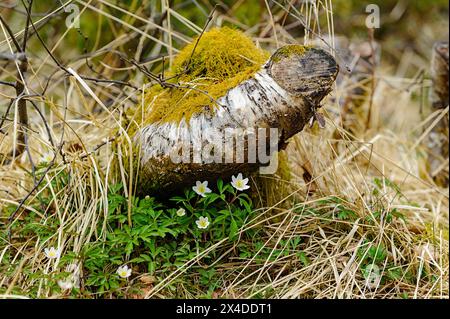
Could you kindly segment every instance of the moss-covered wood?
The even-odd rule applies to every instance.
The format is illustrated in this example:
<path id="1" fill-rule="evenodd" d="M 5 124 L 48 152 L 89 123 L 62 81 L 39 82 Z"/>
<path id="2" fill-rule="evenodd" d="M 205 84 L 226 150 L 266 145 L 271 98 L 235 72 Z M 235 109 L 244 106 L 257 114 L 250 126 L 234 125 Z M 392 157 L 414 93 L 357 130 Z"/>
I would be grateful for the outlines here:
<path id="1" fill-rule="evenodd" d="M 279 129 L 276 138 L 279 148 L 283 148 L 291 137 L 303 129 L 304 125 L 309 122 L 320 102 L 330 91 L 338 72 L 338 66 L 332 56 L 323 50 L 315 48 L 296 45 L 289 45 L 278 50 L 254 72 L 252 63 L 242 70 L 243 74 L 232 71 L 229 76 L 204 86 L 203 90 L 208 93 L 219 84 L 223 91 L 220 96 L 214 96 L 214 101 L 209 104 L 210 99 L 205 99 L 199 104 L 191 104 L 201 97 L 196 93 L 186 101 L 179 97 L 193 92 L 187 88 L 151 88 L 146 100 L 150 105 L 144 127 L 135 134 L 134 140 L 140 155 L 139 191 L 143 193 L 158 194 L 168 194 L 194 184 L 198 180 L 214 181 L 219 177 L 226 178 L 238 172 L 250 173 L 256 170 L 262 164 L 248 162 L 248 158 L 244 158 L 244 163 L 239 163 L 234 149 L 226 149 L 221 155 L 220 164 L 210 162 L 211 158 L 195 159 L 194 148 L 205 149 L 212 145 L 206 141 L 200 141 L 199 145 L 188 145 L 190 163 L 175 163 L 170 155 L 182 148 L 181 138 L 191 138 L 215 132 L 223 132 L 227 129 L 243 129 L 274 128 Z M 195 62 L 196 68 L 187 67 L 187 78 L 192 71 L 198 79 L 206 74 L 220 73 L 219 69 L 211 71 L 212 66 L 206 59 L 214 51 L 214 57 L 219 56 L 214 41 L 224 41 L 206 33 L 204 37 L 210 44 L 201 46 L 201 39 L 193 56 L 200 62 Z M 231 38 L 226 41 L 231 48 L 238 46 Z M 220 141 L 225 144 L 237 136 L 229 136 Z M 185 62 L 177 62 L 178 67 L 186 70 Z M 245 154 L 249 148 L 248 140 L 244 138 Z M 226 157 L 231 154 L 233 161 L 226 163 Z M 235 82 L 232 88 L 222 84 Z M 185 61 L 189 58 L 183 50 L 185 58 L 177 58 Z M 161 99 L 155 90 L 166 97 Z M 198 69 L 208 67 L 198 74 Z M 235 37 L 234 41 L 240 41 L 241 37 Z M 190 84 L 196 80 L 190 77 Z M 260 50 L 253 46 L 254 52 Z M 257 142 L 261 138 L 257 133 Z M 229 68 L 225 63 L 222 67 Z"/>
<path id="2" fill-rule="evenodd" d="M 177 123 L 184 117 L 188 122 L 192 115 L 202 112 L 206 108 L 212 111 L 217 104 L 217 99 L 225 95 L 227 91 L 252 77 L 268 59 L 270 54 L 255 46 L 250 38 L 240 31 L 226 27 L 221 28 L 215 28 L 203 34 L 200 38 L 196 38 L 178 54 L 171 69 L 167 75 L 170 84 L 179 84 L 175 87 L 164 88 L 160 85 L 153 86 L 146 94 L 145 98 L 148 103 L 152 103 L 152 107 L 144 121 L 148 124 L 159 122 L 172 122 Z"/>

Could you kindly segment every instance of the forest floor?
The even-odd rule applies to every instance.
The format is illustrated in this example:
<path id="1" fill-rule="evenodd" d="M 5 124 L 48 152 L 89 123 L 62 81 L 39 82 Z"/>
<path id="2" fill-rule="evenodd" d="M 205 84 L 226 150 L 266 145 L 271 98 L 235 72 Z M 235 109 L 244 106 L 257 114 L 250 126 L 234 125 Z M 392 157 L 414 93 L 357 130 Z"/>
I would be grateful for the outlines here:
<path id="1" fill-rule="evenodd" d="M 131 65 L 124 64 L 113 51 L 126 51 L 133 40 L 136 44 L 132 53 L 139 61 L 141 52 L 150 51 L 146 66 L 159 73 L 163 62 L 159 56 L 165 50 L 174 55 L 179 50 L 171 42 L 185 44 L 192 39 L 183 30 L 199 35 L 203 29 L 172 9 L 169 20 L 162 21 L 156 44 L 149 49 L 145 41 L 155 42 L 152 26 L 145 24 L 143 11 L 138 7 L 119 10 L 101 0 L 101 5 L 89 5 L 90 1 L 78 1 L 79 7 L 93 13 L 92 24 L 105 24 L 108 32 L 100 28 L 94 31 L 95 53 L 80 58 L 78 50 L 67 49 L 66 57 L 58 51 L 68 38 L 64 30 L 53 30 L 55 42 L 48 36 L 49 47 L 71 70 L 71 77 L 57 67 L 44 49 L 31 53 L 27 81 L 31 92 L 46 92 L 30 98 L 42 112 L 46 121 L 30 106 L 29 150 L 0 168 L 0 298 L 367 298 L 449 298 L 449 189 L 435 183 L 427 169 L 426 137 L 438 119 L 448 115 L 448 108 L 431 113 L 427 94 L 432 82 L 428 77 L 432 42 L 430 35 L 445 28 L 441 22 L 425 24 L 416 40 L 419 49 L 396 52 L 391 38 L 380 44 L 391 60 L 382 59 L 370 76 L 375 84 L 366 86 L 363 101 L 344 114 L 341 101 L 355 89 L 340 60 L 342 78 L 321 106 L 327 124 L 322 130 L 317 123 L 294 136 L 284 154 L 289 168 L 287 174 L 261 177 L 271 181 L 272 188 L 254 199 L 247 217 L 247 207 L 235 206 L 243 215 L 240 225 L 229 223 L 224 233 L 199 232 L 175 220 L 179 202 L 170 206 L 155 199 L 133 197 L 134 179 L 127 175 L 121 156 L 129 151 L 127 144 L 116 146 L 116 137 L 127 124 L 127 111 L 142 102 L 137 88 L 149 87 L 146 77 Z M 291 36 L 289 27 L 279 26 L 284 11 L 274 5 L 273 14 L 257 27 L 248 27 L 235 19 L 232 12 L 217 14 L 211 22 L 216 25 L 227 22 L 236 23 L 258 44 L 272 52 L 281 44 L 313 42 L 316 36 Z M 13 104 L 10 119 L 0 133 L 0 154 L 6 154 L 14 148 L 17 129 L 17 105 Z M 327 41 L 335 39 L 329 14 L 324 14 L 325 4 L 317 17 L 310 15 L 308 6 L 299 8 L 299 13 L 306 14 L 308 27 L 314 28 L 319 19 L 332 36 L 322 35 Z M 79 73 L 109 79 L 124 73 L 135 88 L 83 80 Z M 2 102 L 16 96 L 13 89 L 0 86 Z M 117 268 L 125 264 L 133 271 L 125 280 L 117 274 Z M 14 78 L 16 69 L 3 66 L 1 80 Z M 8 47 L 4 30 L 0 35 L 0 52 Z M 100 45 L 104 32 L 115 35 L 108 43 Z M 130 213 L 146 222 L 135 221 L 129 225 Z M 57 250 L 55 258 L 48 257 L 51 246 Z M 276 24 L 277 37 L 271 36 L 272 23 Z M 158 225 L 151 229 L 144 224 L 150 221 Z M 46 124 L 50 130 L 54 145 L 49 141 Z M 292 25 L 301 26 L 300 20 L 293 19 Z M 78 40 L 76 31 L 68 35 Z M 251 189 L 257 185 L 252 176 Z"/>

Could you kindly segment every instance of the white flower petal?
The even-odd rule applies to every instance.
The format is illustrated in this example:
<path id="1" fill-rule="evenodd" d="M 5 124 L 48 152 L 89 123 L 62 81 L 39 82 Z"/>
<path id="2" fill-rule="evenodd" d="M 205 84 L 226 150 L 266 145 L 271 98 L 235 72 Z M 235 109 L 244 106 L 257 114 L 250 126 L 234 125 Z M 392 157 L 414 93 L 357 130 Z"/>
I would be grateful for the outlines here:
<path id="1" fill-rule="evenodd" d="M 51 247 L 49 248 L 45 248 L 44 250 L 44 254 L 45 254 L 47 258 L 52 259 L 58 258 L 60 254 L 58 249 L 53 248 L 55 247 Z"/>
<path id="2" fill-rule="evenodd" d="M 74 285 L 73 285 L 72 281 L 68 280 L 60 280 L 57 282 L 59 287 L 63 290 L 67 290 L 72 289 Z"/>
<path id="3" fill-rule="evenodd" d="M 208 217 L 205 217 L 201 216 L 196 222 L 197 227 L 200 229 L 204 229 L 208 228 L 208 227 L 210 223 Z"/>
<path id="4" fill-rule="evenodd" d="M 131 274 L 132 269 L 127 266 L 129 265 L 125 265 L 118 267 L 117 272 L 118 276 L 122 278 L 128 278 Z"/>
<path id="5" fill-rule="evenodd" d="M 184 208 L 181 208 L 176 211 L 177 216 L 181 217 L 186 215 L 186 212 Z"/>
<path id="6" fill-rule="evenodd" d="M 232 175 L 232 180 L 231 185 L 237 190 L 242 191 L 250 188 L 251 187 L 247 185 L 249 180 L 249 178 L 245 178 L 244 180 L 242 173 L 239 173 L 237 177 L 233 176 Z"/>

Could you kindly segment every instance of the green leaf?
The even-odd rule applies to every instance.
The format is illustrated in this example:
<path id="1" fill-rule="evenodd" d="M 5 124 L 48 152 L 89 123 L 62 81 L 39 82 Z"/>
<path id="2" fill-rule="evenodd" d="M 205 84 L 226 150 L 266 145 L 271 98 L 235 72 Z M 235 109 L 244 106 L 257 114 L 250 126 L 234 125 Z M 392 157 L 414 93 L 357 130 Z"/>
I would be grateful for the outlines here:
<path id="1" fill-rule="evenodd" d="M 311 262 L 308 257 L 309 256 L 306 256 L 305 252 L 302 251 L 298 253 L 297 256 L 300 261 L 303 265 L 304 266 L 306 267 L 310 265 L 311 263 Z"/>
<path id="2" fill-rule="evenodd" d="M 127 255 L 130 255 L 133 250 L 133 242 L 129 242 L 126 244 L 125 251 Z"/>
<path id="3" fill-rule="evenodd" d="M 230 231 L 229 236 L 231 240 L 234 240 L 238 230 L 238 227 L 236 222 L 234 218 L 232 218 L 230 226 Z"/>
<path id="4" fill-rule="evenodd" d="M 229 215 L 229 213 L 230 212 L 226 211 L 226 214 L 222 214 L 215 218 L 213 222 L 214 224 L 218 224 L 227 219 Z"/>
<path id="5" fill-rule="evenodd" d="M 211 193 L 207 195 L 207 197 L 201 199 L 201 200 L 199 201 L 203 203 L 205 208 L 207 207 L 215 201 L 221 197 L 217 194 L 215 193 Z"/>
<path id="6" fill-rule="evenodd" d="M 390 268 L 392 269 L 388 269 L 387 274 L 388 278 L 389 278 L 393 280 L 399 280 L 403 277 L 403 273 L 401 269 L 399 268 Z"/>
<path id="7" fill-rule="evenodd" d="M 112 278 L 109 282 L 109 285 L 111 289 L 115 289 L 119 288 L 119 284 L 117 280 L 113 279 Z"/>
<path id="8" fill-rule="evenodd" d="M 241 198 L 239 198 L 240 205 L 245 207 L 246 210 L 249 214 L 252 210 L 252 209 L 250 205 L 245 199 Z"/>
<path id="9" fill-rule="evenodd" d="M 148 271 L 150 274 L 154 274 L 156 267 L 156 263 L 154 261 L 150 261 L 148 264 Z"/>
<path id="10" fill-rule="evenodd" d="M 223 181 L 220 177 L 217 181 L 217 186 L 219 193 L 223 193 Z"/>
<path id="11" fill-rule="evenodd" d="M 368 251 L 368 256 L 377 263 L 381 262 L 385 260 L 387 256 L 386 250 L 380 245 L 381 246 L 371 246 Z"/>
<path id="12" fill-rule="evenodd" d="M 391 212 L 391 214 L 395 217 L 403 220 L 404 222 L 405 220 L 405 215 L 397 210 L 395 207 Z"/>

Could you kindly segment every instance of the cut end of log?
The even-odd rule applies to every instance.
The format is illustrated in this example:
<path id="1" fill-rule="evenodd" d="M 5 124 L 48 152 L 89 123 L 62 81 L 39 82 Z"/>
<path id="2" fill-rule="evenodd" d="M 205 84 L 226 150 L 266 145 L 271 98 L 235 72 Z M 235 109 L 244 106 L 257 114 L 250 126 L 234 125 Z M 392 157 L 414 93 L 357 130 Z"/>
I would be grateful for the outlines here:
<path id="1" fill-rule="evenodd" d="M 294 45 L 288 45 L 276 51 L 272 56 L 267 66 L 268 72 L 278 84 L 288 92 L 294 96 L 301 96 L 308 99 L 313 103 L 317 105 L 330 91 L 339 71 L 339 67 L 332 55 L 321 49 L 306 46 Z"/>

